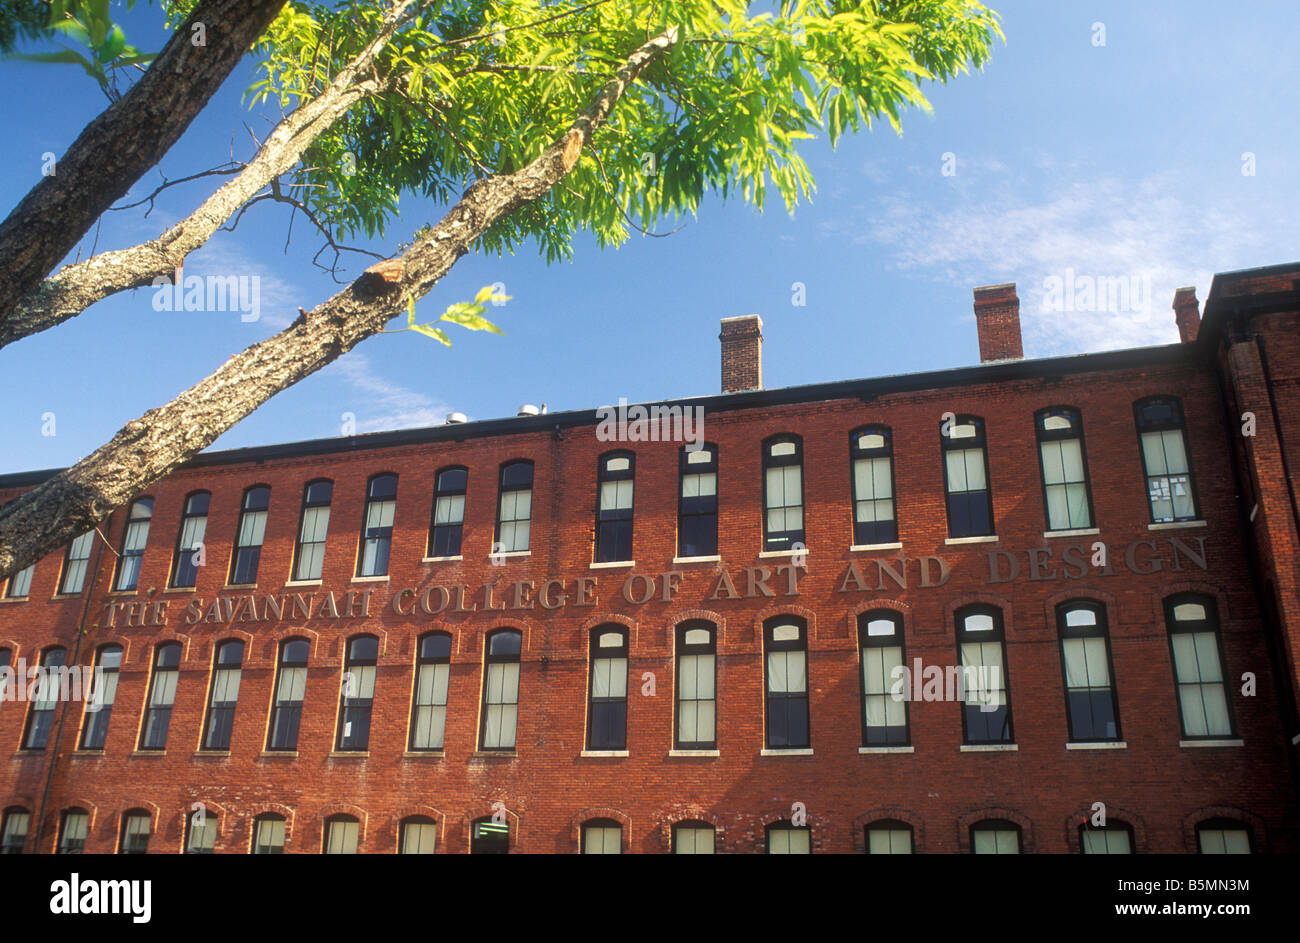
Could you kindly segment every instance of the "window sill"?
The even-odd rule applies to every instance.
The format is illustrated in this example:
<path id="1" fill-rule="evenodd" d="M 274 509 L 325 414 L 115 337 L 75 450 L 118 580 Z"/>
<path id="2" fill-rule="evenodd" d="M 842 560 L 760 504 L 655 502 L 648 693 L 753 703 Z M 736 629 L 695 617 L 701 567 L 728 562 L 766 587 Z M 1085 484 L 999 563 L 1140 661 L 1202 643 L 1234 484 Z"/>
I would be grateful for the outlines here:
<path id="1" fill-rule="evenodd" d="M 685 564 L 698 563 L 721 562 L 721 555 L 708 555 L 706 556 L 673 557 L 672 564 Z"/>
<path id="2" fill-rule="evenodd" d="M 1095 528 L 1068 529 L 1064 530 L 1046 531 L 1042 534 L 1044 539 L 1048 539 L 1070 537 L 1099 535 L 1100 529 Z"/>
<path id="3" fill-rule="evenodd" d="M 90 757 L 105 756 L 107 752 L 103 749 L 85 749 L 79 748 L 72 751 L 71 755 L 75 757 Z"/>
<path id="4" fill-rule="evenodd" d="M 327 758 L 336 759 L 368 759 L 370 755 L 368 750 L 362 751 L 343 751 L 335 750 L 327 754 Z"/>
<path id="5" fill-rule="evenodd" d="M 29 596 L 17 597 L 7 597 L 0 598 L 0 604 L 23 603 L 29 600 Z"/>
<path id="6" fill-rule="evenodd" d="M 1095 742 L 1066 742 L 1066 750 L 1114 750 L 1127 749 L 1127 745 L 1126 741 L 1099 741 Z"/>
<path id="7" fill-rule="evenodd" d="M 1187 740 L 1179 740 L 1179 747 L 1189 748 L 1238 747 L 1244 746 L 1244 740 L 1237 738 L 1225 738 L 1221 739 Z"/>
<path id="8" fill-rule="evenodd" d="M 859 755 L 880 754 L 910 754 L 915 752 L 914 746 L 908 745 L 898 745 L 896 746 L 885 746 L 869 747 L 859 746 L 858 751 Z"/>
<path id="9" fill-rule="evenodd" d="M 74 599 L 80 598 L 83 594 L 82 592 L 77 592 L 73 593 L 57 593 L 51 596 L 51 601 Z"/>
<path id="10" fill-rule="evenodd" d="M 815 753 L 812 748 L 765 748 L 760 751 L 760 756 L 811 756 Z"/>
<path id="11" fill-rule="evenodd" d="M 791 549 L 782 550 L 762 551 L 758 554 L 758 559 L 766 559 L 788 557 L 792 557 L 796 555 L 801 555 L 806 556 L 810 551 L 806 548 L 797 550 Z"/>
<path id="12" fill-rule="evenodd" d="M 314 580 L 293 580 L 287 581 L 283 584 L 285 587 L 296 586 L 318 586 L 322 585 L 322 579 L 316 579 Z"/>
<path id="13" fill-rule="evenodd" d="M 902 550 L 902 542 L 894 542 L 892 543 L 885 543 L 861 545 L 851 545 L 849 549 L 852 552 L 862 552 L 892 550 Z"/>
<path id="14" fill-rule="evenodd" d="M 702 749 L 698 750 L 688 749 L 672 749 L 667 756 L 671 757 L 720 757 L 720 751 L 716 749 Z"/>
<path id="15" fill-rule="evenodd" d="M 590 758 L 612 758 L 626 757 L 630 756 L 629 750 L 583 750 L 580 754 L 581 757 Z"/>
<path id="16" fill-rule="evenodd" d="M 116 589 L 108 591 L 105 595 L 112 597 L 126 597 L 139 595 L 141 591 L 137 588 L 131 589 Z"/>
<path id="17" fill-rule="evenodd" d="M 513 749 L 508 750 L 477 750 L 470 756 L 474 758 L 505 759 L 513 759 L 517 757 L 517 752 Z"/>
<path id="18" fill-rule="evenodd" d="M 589 569 L 602 569 L 635 567 L 635 561 L 607 561 L 605 562 L 594 562 L 589 565 Z"/>
<path id="19" fill-rule="evenodd" d="M 131 752 L 130 758 L 161 758 L 166 756 L 166 750 L 146 750 L 136 749 Z"/>
<path id="20" fill-rule="evenodd" d="M 457 554 L 458 555 L 446 556 L 430 556 L 422 558 L 421 562 L 425 563 L 434 562 L 454 562 L 463 560 L 463 555 Z"/>
<path id="21" fill-rule="evenodd" d="M 193 758 L 198 759 L 213 758 L 215 759 L 228 758 L 232 755 L 230 750 L 200 750 L 193 753 Z"/>
<path id="22" fill-rule="evenodd" d="M 355 577 L 349 582 L 356 583 L 366 583 L 389 582 L 390 576 L 386 574 L 384 575 L 362 576 Z"/>
<path id="23" fill-rule="evenodd" d="M 407 750 L 402 753 L 402 758 L 437 759 L 443 759 L 445 755 L 444 751 L 440 749 L 438 750 L 414 751 Z"/>
<path id="24" fill-rule="evenodd" d="M 957 538 L 949 538 L 945 539 L 945 546 L 985 543 L 993 543 L 998 542 L 999 538 L 997 535 L 984 535 L 980 536 L 976 536 Z"/>
<path id="25" fill-rule="evenodd" d="M 495 558 L 514 558 L 527 557 L 531 555 L 531 550 L 524 550 L 522 551 L 507 551 L 496 554 L 489 554 L 488 558 L 489 562 Z"/>
<path id="26" fill-rule="evenodd" d="M 234 590 L 241 591 L 250 591 L 258 589 L 258 583 L 253 583 L 251 584 L 227 584 L 223 586 L 221 592 Z"/>
<path id="27" fill-rule="evenodd" d="M 1208 526 L 1205 520 L 1198 519 L 1196 520 L 1182 521 L 1148 524 L 1146 528 L 1150 531 L 1156 531 L 1180 529 L 1191 529 L 1204 528 Z"/>
<path id="28" fill-rule="evenodd" d="M 172 594 L 193 593 L 197 593 L 197 587 L 167 587 L 162 590 L 162 594 Z"/>
<path id="29" fill-rule="evenodd" d="M 299 756 L 298 751 L 294 750 L 290 751 L 278 750 L 263 750 L 258 757 L 269 758 L 286 758 L 295 759 Z"/>
<path id="30" fill-rule="evenodd" d="M 964 744 L 960 746 L 960 752 L 1018 752 L 1018 744 Z"/>

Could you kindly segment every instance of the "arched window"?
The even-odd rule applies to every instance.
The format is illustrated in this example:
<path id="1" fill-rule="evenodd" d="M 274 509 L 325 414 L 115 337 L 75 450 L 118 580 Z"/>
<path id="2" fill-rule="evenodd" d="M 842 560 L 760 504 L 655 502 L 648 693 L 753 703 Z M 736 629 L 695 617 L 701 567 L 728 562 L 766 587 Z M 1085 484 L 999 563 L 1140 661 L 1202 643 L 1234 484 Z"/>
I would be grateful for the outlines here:
<path id="1" fill-rule="evenodd" d="M 510 842 L 510 825 L 505 818 L 482 817 L 473 822 L 471 828 L 471 854 L 505 854 L 509 852 Z"/>
<path id="2" fill-rule="evenodd" d="M 368 746 L 377 667 L 378 641 L 374 636 L 364 635 L 349 639 L 340 693 L 340 706 L 337 750 L 342 751 L 366 751 Z"/>
<path id="3" fill-rule="evenodd" d="M 28 810 L 19 806 L 5 808 L 3 816 L 3 824 L 0 828 L 0 854 L 14 855 L 23 853 L 29 828 L 30 814 Z"/>
<path id="4" fill-rule="evenodd" d="M 222 641 L 216 646 L 213 675 L 209 699 L 202 750 L 229 751 L 235 709 L 240 685 L 244 644 L 241 640 Z"/>
<path id="5" fill-rule="evenodd" d="M 449 681 L 449 667 L 452 637 L 444 632 L 424 634 L 419 640 L 410 745 L 410 751 L 437 751 L 443 749 Z"/>
<path id="6" fill-rule="evenodd" d="M 766 687 L 766 747 L 774 749 L 810 747 L 806 626 L 801 619 L 788 616 L 777 616 L 765 622 L 764 636 Z"/>
<path id="7" fill-rule="evenodd" d="M 332 499 L 332 482 L 325 479 L 308 483 L 305 487 L 300 519 L 299 537 L 295 552 L 294 580 L 299 581 L 317 580 L 321 578 Z"/>
<path id="8" fill-rule="evenodd" d="M 1062 665 L 1070 740 L 1075 742 L 1116 741 L 1121 739 L 1116 689 L 1114 685 L 1108 639 L 1106 609 L 1101 604 L 1085 600 L 1077 600 L 1060 604 L 1055 608 L 1062 655 Z"/>
<path id="9" fill-rule="evenodd" d="M 954 418 L 946 417 L 940 422 L 941 448 L 943 454 L 949 537 L 954 539 L 994 534 L 984 419 L 974 416 L 962 415 Z"/>
<path id="10" fill-rule="evenodd" d="M 1001 611 L 991 606 L 976 605 L 962 608 L 956 612 L 956 627 L 963 693 L 963 730 L 965 744 L 1009 744 L 1014 742 L 1003 624 Z"/>
<path id="11" fill-rule="evenodd" d="M 1082 824 L 1079 829 L 1081 854 L 1132 854 L 1134 845 L 1132 827 L 1119 821 L 1109 820 L 1104 827 L 1094 827 L 1089 823 Z"/>
<path id="12" fill-rule="evenodd" d="M 716 854 L 716 830 L 712 825 L 701 821 L 685 821 L 674 824 L 672 835 L 672 854 Z"/>
<path id="13" fill-rule="evenodd" d="M 1048 531 L 1092 528 L 1093 520 L 1081 416 L 1078 410 L 1066 406 L 1041 410 L 1036 415 L 1035 419 Z"/>
<path id="14" fill-rule="evenodd" d="M 898 536 L 894 490 L 892 431 L 885 426 L 869 426 L 850 433 L 850 455 L 854 502 L 854 544 L 859 546 L 897 542 Z"/>
<path id="15" fill-rule="evenodd" d="M 908 692 L 904 671 L 906 666 L 902 616 L 890 610 L 874 610 L 858 615 L 858 630 L 862 669 L 862 692 L 863 746 L 904 746 L 910 742 L 908 719 Z M 902 697 L 894 696 L 901 687 Z"/>
<path id="16" fill-rule="evenodd" d="M 1253 832 L 1249 825 L 1240 821 L 1224 818 L 1215 818 L 1200 822 L 1196 827 L 1199 854 L 1251 854 L 1254 850 L 1254 839 Z"/>
<path id="17" fill-rule="evenodd" d="M 633 544 L 635 455 L 631 452 L 623 451 L 602 455 L 598 464 L 598 496 L 596 522 L 596 562 L 631 561 Z"/>
<path id="18" fill-rule="evenodd" d="M 766 854 L 812 854 L 811 829 L 807 826 L 796 826 L 786 819 L 766 826 Z"/>
<path id="19" fill-rule="evenodd" d="M 75 807 L 64 809 L 61 815 L 57 853 L 62 854 L 82 854 L 85 842 L 88 835 L 89 817 L 87 810 Z"/>
<path id="20" fill-rule="evenodd" d="M 35 564 L 31 564 L 13 575 L 9 580 L 5 592 L 5 598 L 14 599 L 26 598 L 29 594 L 34 571 Z"/>
<path id="21" fill-rule="evenodd" d="M 441 470 L 437 473 L 428 556 L 434 557 L 452 557 L 461 555 L 462 536 L 467 487 L 467 469 L 460 466 Z"/>
<path id="22" fill-rule="evenodd" d="M 115 698 L 123 652 L 119 644 L 101 645 L 96 654 L 93 694 L 86 702 L 80 749 L 91 750 L 103 749 Z"/>
<path id="23" fill-rule="evenodd" d="M 66 549 L 59 591 L 63 595 L 73 595 L 81 593 L 84 586 L 84 580 L 94 542 L 95 531 L 91 530 L 75 538 Z"/>
<path id="24" fill-rule="evenodd" d="M 1186 439 L 1185 424 L 1181 402 L 1175 397 L 1153 397 L 1134 403 L 1134 414 L 1141 446 L 1152 523 L 1194 520 L 1199 516 L 1193 473 Z"/>
<path id="25" fill-rule="evenodd" d="M 131 505 L 123 534 L 114 589 L 118 591 L 132 591 L 137 588 L 142 558 L 147 543 L 154 503 L 153 498 L 141 498 Z"/>
<path id="26" fill-rule="evenodd" d="M 502 629 L 490 633 L 485 641 L 486 651 L 482 721 L 480 744 L 483 750 L 511 750 L 515 749 L 522 635 L 518 630 Z"/>
<path id="27" fill-rule="evenodd" d="M 435 821 L 431 818 L 423 816 L 411 816 L 402 820 L 400 824 L 401 839 L 400 844 L 400 854 L 434 854 L 435 850 L 437 826 Z"/>
<path id="28" fill-rule="evenodd" d="M 325 820 L 323 854 L 356 854 L 359 840 L 359 820 L 352 815 L 340 814 L 331 816 Z"/>
<path id="29" fill-rule="evenodd" d="M 176 587 L 195 587 L 201 549 L 204 540 L 211 495 L 206 490 L 189 495 L 186 499 L 174 553 L 171 586 Z"/>
<path id="30" fill-rule="evenodd" d="M 763 445 L 764 493 L 764 551 L 781 551 L 791 549 L 795 543 L 803 543 L 805 534 L 802 470 L 802 439 L 793 435 L 784 435 L 765 441 Z"/>
<path id="31" fill-rule="evenodd" d="M 713 750 L 717 747 L 716 726 L 717 701 L 716 696 L 716 628 L 708 622 L 690 621 L 676 627 L 676 710 L 677 714 L 675 744 L 676 749 L 701 750 Z"/>
<path id="32" fill-rule="evenodd" d="M 588 745 L 591 750 L 623 750 L 627 744 L 628 631 L 618 625 L 605 625 L 592 630 L 590 637 L 590 698 L 588 716 Z"/>
<path id="33" fill-rule="evenodd" d="M 246 490 L 241 503 L 241 511 L 232 562 L 230 581 L 231 585 L 251 585 L 257 582 L 261 551 L 264 540 L 269 508 L 270 487 L 259 484 Z"/>
<path id="34" fill-rule="evenodd" d="M 41 657 L 41 672 L 34 690 L 35 697 L 31 700 L 23 741 L 23 750 L 44 750 L 47 745 L 59 696 L 61 670 L 65 664 L 67 651 L 59 645 L 45 649 Z"/>
<path id="35" fill-rule="evenodd" d="M 156 647 L 149 694 L 142 731 L 140 745 L 140 750 L 161 750 L 165 748 L 178 680 L 182 645 L 177 642 L 167 642 Z"/>
<path id="36" fill-rule="evenodd" d="M 599 818 L 586 821 L 582 826 L 582 854 L 622 854 L 622 828 L 618 822 L 610 819 Z"/>
<path id="37" fill-rule="evenodd" d="M 1022 850 L 1020 827 L 1011 821 L 991 819 L 975 823 L 970 828 L 970 845 L 972 854 L 1020 854 Z"/>
<path id="38" fill-rule="evenodd" d="M 310 644 L 305 638 L 285 639 L 281 644 L 274 702 L 267 749 L 273 751 L 292 751 L 297 749 L 299 727 L 307 677 L 307 666 Z"/>
<path id="39" fill-rule="evenodd" d="M 1209 739 L 1234 736 L 1234 723 L 1225 678 L 1224 661 L 1216 607 L 1213 598 L 1192 594 L 1181 594 L 1165 599 L 1164 606 L 1183 734 L 1186 739 Z"/>
<path id="40" fill-rule="evenodd" d="M 502 465 L 500 472 L 497 531 L 494 552 L 510 553 L 528 551 L 529 545 L 533 475 L 533 464 L 528 461 L 516 461 Z"/>
<path id="41" fill-rule="evenodd" d="M 864 828 L 865 849 L 867 854 L 912 854 L 914 850 L 913 843 L 913 828 L 906 823 L 898 820 L 882 819 L 867 824 Z"/>
<path id="42" fill-rule="evenodd" d="M 718 510 L 717 478 L 718 474 L 718 449 L 714 443 L 704 443 L 701 448 L 694 450 L 683 447 L 679 453 L 680 498 L 679 502 L 678 557 L 713 556 L 718 552 L 717 514 Z"/>
<path id="43" fill-rule="evenodd" d="M 368 483 L 363 524 L 358 559 L 358 576 L 363 577 L 387 575 L 394 518 L 398 477 L 394 474 L 385 474 L 372 477 Z"/>
<path id="44" fill-rule="evenodd" d="M 217 821 L 216 816 L 202 809 L 191 811 L 187 819 L 186 830 L 185 853 L 197 855 L 214 854 L 217 834 Z"/>
<path id="45" fill-rule="evenodd" d="M 151 816 L 147 811 L 140 809 L 133 809 L 123 813 L 119 845 L 119 854 L 146 854 L 151 833 Z"/>
<path id="46" fill-rule="evenodd" d="M 252 854 L 283 854 L 285 839 L 285 818 L 277 813 L 264 813 L 256 817 L 254 824 Z"/>

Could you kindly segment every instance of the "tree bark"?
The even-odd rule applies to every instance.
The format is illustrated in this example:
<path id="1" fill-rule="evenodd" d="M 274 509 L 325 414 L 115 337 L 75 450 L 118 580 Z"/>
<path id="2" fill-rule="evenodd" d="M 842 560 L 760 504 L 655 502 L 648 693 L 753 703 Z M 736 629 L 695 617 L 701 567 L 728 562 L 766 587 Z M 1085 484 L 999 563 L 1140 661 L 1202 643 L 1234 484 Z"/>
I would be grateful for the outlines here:
<path id="1" fill-rule="evenodd" d="M 0 327 L 10 319 L 16 302 L 36 290 L 55 265 L 68 255 L 97 219 L 169 150 L 284 5 L 284 0 L 205 0 L 171 37 L 149 69 L 126 94 L 92 121 L 57 162 L 54 173 L 39 182 L 0 225 L 0 256 L 6 271 L 0 283 Z M 206 45 L 194 46 L 191 26 L 203 23 Z"/>
<path id="2" fill-rule="evenodd" d="M 68 320 L 100 300 L 122 291 L 148 286 L 158 277 L 171 276 L 189 254 L 203 246 L 234 212 L 274 179 L 293 168 L 310 143 L 342 117 L 357 102 L 384 89 L 379 79 L 357 80 L 388 42 L 403 16 L 416 0 L 402 0 L 387 17 L 383 28 L 365 49 L 341 70 L 325 91 L 281 120 L 244 170 L 217 190 L 199 208 L 156 239 L 126 249 L 109 251 L 63 268 L 17 305 L 8 319 L 0 323 L 0 347 Z"/>
<path id="3" fill-rule="evenodd" d="M 632 53 L 560 139 L 548 146 L 536 160 L 513 174 L 492 176 L 474 183 L 452 209 L 401 256 L 380 265 L 402 272 L 394 283 L 368 273 L 308 313 L 280 333 L 233 356 L 218 370 L 171 401 L 126 424 L 111 440 L 88 457 L 0 507 L 0 577 L 14 573 L 94 526 L 145 488 L 179 467 L 277 392 L 314 373 L 378 331 L 413 298 L 424 297 L 492 224 L 517 208 L 540 197 L 568 174 L 596 129 L 602 125 L 627 88 L 649 64 L 673 46 L 679 32 L 674 28 L 647 42 Z"/>

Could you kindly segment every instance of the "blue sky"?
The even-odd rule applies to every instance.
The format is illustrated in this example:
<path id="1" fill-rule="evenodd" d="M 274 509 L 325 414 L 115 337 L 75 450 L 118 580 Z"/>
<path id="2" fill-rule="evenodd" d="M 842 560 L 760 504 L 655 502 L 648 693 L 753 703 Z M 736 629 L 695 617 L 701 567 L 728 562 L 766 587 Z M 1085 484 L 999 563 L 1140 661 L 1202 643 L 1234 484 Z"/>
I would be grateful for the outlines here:
<path id="1" fill-rule="evenodd" d="M 552 411 L 715 393 L 719 386 L 718 318 L 758 312 L 764 320 L 764 383 L 767 388 L 960 366 L 979 362 L 970 291 L 976 285 L 1017 281 L 1028 358 L 1176 341 L 1170 306 L 1175 287 L 1193 284 L 1203 302 L 1213 273 L 1300 259 L 1300 66 L 1294 53 L 1300 9 L 1292 0 L 1225 7 L 1207 2 L 994 2 L 1007 37 L 984 70 L 926 90 L 934 113 L 907 113 L 900 138 L 886 125 L 841 141 L 835 152 L 821 139 L 805 150 L 819 190 L 790 216 L 776 198 L 765 211 L 711 200 L 671 238 L 633 237 L 618 251 L 579 241 L 574 262 L 547 266 L 530 249 L 506 258 L 466 256 L 419 309 L 423 321 L 489 283 L 503 282 L 513 301 L 488 313 L 507 331 L 505 338 L 452 329 L 453 350 L 412 334 L 380 336 L 269 402 L 217 441 L 216 449 L 338 435 L 347 413 L 361 432 L 439 424 L 452 409 L 478 420 L 513 415 L 520 403 L 547 403 Z M 238 312 L 156 312 L 148 289 L 106 300 L 73 321 L 0 350 L 0 473 L 69 465 L 90 452 L 129 420 L 177 395 L 241 349 L 272 334 L 337 289 L 310 261 L 318 246 L 299 219 L 286 255 L 287 209 L 264 203 L 190 259 L 185 272 L 259 275 L 260 320 L 243 323 Z M 5 61 L 6 113 L 0 200 L 8 211 L 39 178 L 42 153 L 62 152 L 105 101 L 81 71 Z M 272 116 L 240 105 L 252 62 L 239 69 L 160 166 L 173 179 L 250 152 L 247 130 L 269 128 Z M 98 236 L 101 251 L 149 239 L 197 206 L 210 190 L 203 181 L 171 190 L 147 219 L 139 210 L 108 214 Z M 1049 286 L 1073 277 L 1124 278 L 1134 291 L 1126 303 L 1069 311 L 1050 304 Z M 370 247 L 387 254 L 441 208 L 411 199 L 386 243 Z M 143 46 L 157 8 L 140 4 L 125 22 L 132 40 Z M 146 194 L 159 180 L 151 174 L 132 193 Z M 806 305 L 793 305 L 795 282 L 804 285 Z"/>

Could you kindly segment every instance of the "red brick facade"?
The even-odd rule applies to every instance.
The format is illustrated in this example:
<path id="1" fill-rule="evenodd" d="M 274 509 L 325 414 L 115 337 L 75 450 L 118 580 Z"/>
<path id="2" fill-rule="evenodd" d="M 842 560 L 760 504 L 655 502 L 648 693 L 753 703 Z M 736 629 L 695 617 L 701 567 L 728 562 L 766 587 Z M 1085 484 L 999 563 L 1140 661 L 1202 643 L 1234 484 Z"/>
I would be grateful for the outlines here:
<path id="1" fill-rule="evenodd" d="M 586 821 L 616 822 L 624 852 L 669 852 L 675 822 L 712 824 L 718 852 L 764 851 L 766 826 L 805 812 L 814 852 L 862 852 L 865 826 L 886 819 L 908 825 L 915 852 L 970 852 L 970 826 L 989 819 L 1015 823 L 1024 852 L 1079 852 L 1081 824 L 1104 802 L 1109 820 L 1129 827 L 1135 852 L 1195 852 L 1198 823 L 1227 818 L 1248 829 L 1256 851 L 1300 852 L 1292 694 L 1300 669 L 1300 614 L 1295 496 L 1282 464 L 1300 465 L 1300 309 L 1296 303 L 1300 266 L 1217 277 L 1197 343 L 1061 360 L 1002 363 L 896 380 L 725 395 L 705 403 L 704 438 L 718 449 L 718 559 L 677 562 L 680 441 L 599 442 L 592 413 L 560 414 L 205 456 L 147 491 L 156 503 L 137 592 L 109 592 L 127 510 L 103 523 L 83 595 L 57 597 L 62 554 L 38 562 L 26 598 L 0 601 L 0 646 L 31 662 L 56 643 L 85 665 L 103 644 L 125 650 L 104 750 L 77 750 L 83 706 L 58 704 L 47 749 L 22 750 L 27 703 L 0 703 L 0 805 L 33 813 L 24 849 L 54 850 L 65 808 L 89 812 L 86 852 L 115 851 L 127 809 L 150 814 L 150 853 L 182 851 L 186 816 L 197 802 L 217 821 L 217 853 L 248 853 L 257 814 L 285 817 L 285 852 L 320 852 L 327 816 L 354 816 L 362 853 L 395 852 L 402 819 L 419 814 L 435 821 L 438 853 L 467 852 L 474 821 L 496 813 L 509 823 L 512 852 L 574 853 Z M 997 607 L 1004 623 L 1015 748 L 964 749 L 960 703 L 911 702 L 907 747 L 864 753 L 859 613 L 882 608 L 901 614 L 907 662 L 957 664 L 956 611 L 974 602 Z M 1104 606 L 1123 741 L 1099 749 L 1070 749 L 1056 606 L 1077 598 Z M 1207 743 L 1183 737 L 1164 601 L 1180 593 L 1198 594 L 1217 610 L 1233 734 Z M 1199 511 L 1196 522 L 1152 526 L 1133 403 L 1160 394 L 1181 400 Z M 1048 536 L 1034 413 L 1067 405 L 1082 415 L 1095 529 Z M 806 621 L 811 752 L 765 750 L 764 623 L 779 614 Z M 983 417 L 996 538 L 950 541 L 939 430 L 944 413 Z M 709 756 L 674 751 L 676 625 L 702 619 L 717 627 L 717 751 Z M 854 549 L 849 432 L 870 423 L 892 429 L 899 548 Z M 586 755 L 591 630 L 608 623 L 628 629 L 627 755 Z M 779 432 L 801 436 L 806 561 L 763 553 L 763 442 Z M 634 564 L 593 566 L 598 458 L 614 448 L 635 452 Z M 523 633 L 516 749 L 480 751 L 486 633 L 503 626 Z M 452 635 L 444 751 L 408 751 L 417 638 L 435 628 Z M 376 635 L 379 652 L 368 750 L 337 752 L 340 679 L 348 638 Z M 311 642 L 297 751 L 266 751 L 279 642 L 294 636 Z M 529 554 L 492 558 L 501 464 L 521 457 L 534 463 Z M 382 472 L 399 476 L 388 578 L 355 578 L 367 480 Z M 237 637 L 246 643 L 229 751 L 200 750 L 216 643 Z M 289 583 L 305 483 L 321 477 L 334 482 L 323 574 L 318 586 Z M 457 464 L 469 469 L 461 558 L 426 561 L 436 471 Z M 165 750 L 138 750 L 155 645 L 180 641 L 179 679 Z M 226 586 L 244 489 L 262 484 L 271 496 L 256 588 Z M 205 560 L 193 591 L 167 588 L 184 502 L 195 490 L 210 491 Z M 8 476 L 0 500 L 14 496 L 40 476 Z M 1238 435 L 1245 410 L 1255 414 L 1254 436 Z M 1223 301 L 1240 289 L 1258 312 Z M 1106 544 L 1106 565 L 1093 565 L 1097 541 Z"/>

